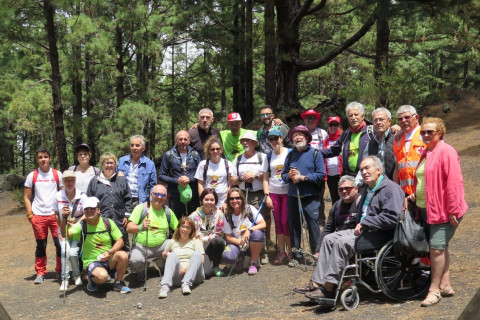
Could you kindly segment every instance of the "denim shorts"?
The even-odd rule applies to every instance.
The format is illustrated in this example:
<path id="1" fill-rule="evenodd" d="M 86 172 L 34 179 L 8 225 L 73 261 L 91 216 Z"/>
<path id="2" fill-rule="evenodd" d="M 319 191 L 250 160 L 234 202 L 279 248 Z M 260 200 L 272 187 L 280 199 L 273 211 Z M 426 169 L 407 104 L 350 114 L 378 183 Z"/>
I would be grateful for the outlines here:
<path id="1" fill-rule="evenodd" d="M 89 276 L 92 276 L 93 271 L 98 267 L 100 267 L 106 269 L 109 275 L 112 276 L 114 275 L 115 271 L 116 270 L 111 270 L 109 267 L 109 260 L 105 262 L 95 261 L 89 264 L 86 271 Z"/>

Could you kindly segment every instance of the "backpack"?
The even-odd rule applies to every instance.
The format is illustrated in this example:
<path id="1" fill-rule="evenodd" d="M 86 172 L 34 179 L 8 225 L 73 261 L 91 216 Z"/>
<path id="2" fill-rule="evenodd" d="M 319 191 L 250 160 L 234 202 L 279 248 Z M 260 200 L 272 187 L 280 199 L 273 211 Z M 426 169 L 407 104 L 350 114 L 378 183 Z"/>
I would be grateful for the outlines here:
<path id="1" fill-rule="evenodd" d="M 163 208 L 165 212 L 167 220 L 168 227 L 167 230 L 166 238 L 168 239 L 170 235 L 170 230 L 171 212 L 168 206 L 164 205 Z M 143 222 L 147 215 L 148 211 L 148 204 L 145 202 L 143 205 L 141 216 L 138 224 L 144 223 Z M 134 233 L 132 237 L 132 247 L 136 242 L 138 233 Z"/>
<path id="2" fill-rule="evenodd" d="M 52 172 L 57 185 L 57 190 L 59 190 L 59 178 L 58 171 L 54 168 L 52 168 Z M 33 171 L 32 188 L 33 190 L 35 185 L 35 184 L 38 178 L 38 174 L 39 174 L 38 168 Z"/>
<path id="3" fill-rule="evenodd" d="M 256 151 L 257 155 L 258 162 L 256 163 L 241 163 L 244 164 L 258 164 L 262 165 L 263 161 L 261 152 Z M 239 176 L 239 170 L 240 160 L 241 156 L 238 156 L 235 161 L 236 161 L 237 176 L 238 174 Z"/>
<path id="4" fill-rule="evenodd" d="M 93 168 L 95 175 L 95 176 L 99 176 L 100 174 L 100 170 L 98 168 L 94 167 Z M 76 172 L 76 170 L 78 166 L 79 165 L 76 165 L 73 171 Z"/>
<path id="5" fill-rule="evenodd" d="M 206 162 L 203 173 L 203 181 L 205 187 L 207 177 L 207 173 L 210 160 L 211 159 L 207 159 Z M 228 161 L 225 159 L 223 159 L 225 164 L 227 176 L 227 180 L 228 180 L 229 168 Z"/>
<path id="6" fill-rule="evenodd" d="M 192 148 L 190 151 L 190 155 L 191 155 L 194 161 L 196 166 L 198 166 L 199 162 L 201 161 L 200 156 L 200 155 L 196 150 Z M 173 161 L 174 157 L 172 150 L 169 150 L 169 166 L 168 168 L 169 172 L 169 176 L 171 176 L 171 169 L 173 165 Z"/>
<path id="7" fill-rule="evenodd" d="M 251 221 L 249 222 L 253 222 L 254 219 L 253 214 L 251 210 L 250 205 L 248 205 L 246 206 L 247 218 Z M 229 223 L 232 230 L 234 229 L 233 218 L 232 220 L 232 215 L 227 215 L 225 216 L 228 223 Z"/>
<path id="8" fill-rule="evenodd" d="M 106 230 L 100 231 L 91 232 L 87 232 L 87 227 L 86 220 L 83 220 L 79 223 L 81 223 L 81 250 L 83 253 L 83 244 L 84 246 L 86 236 L 92 234 L 99 234 L 108 232 L 111 240 L 111 245 L 113 246 L 116 241 L 113 238 L 111 234 L 111 226 L 110 221 L 109 219 L 102 216 L 101 217 L 105 226 Z"/>

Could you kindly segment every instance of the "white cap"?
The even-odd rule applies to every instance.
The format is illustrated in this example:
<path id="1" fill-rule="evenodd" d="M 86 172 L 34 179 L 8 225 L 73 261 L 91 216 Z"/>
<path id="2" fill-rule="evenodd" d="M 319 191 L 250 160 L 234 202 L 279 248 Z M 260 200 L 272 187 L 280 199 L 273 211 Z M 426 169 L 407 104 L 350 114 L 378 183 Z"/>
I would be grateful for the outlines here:
<path id="1" fill-rule="evenodd" d="M 88 197 L 83 204 L 83 208 L 97 208 L 99 205 L 99 199 L 95 197 Z"/>

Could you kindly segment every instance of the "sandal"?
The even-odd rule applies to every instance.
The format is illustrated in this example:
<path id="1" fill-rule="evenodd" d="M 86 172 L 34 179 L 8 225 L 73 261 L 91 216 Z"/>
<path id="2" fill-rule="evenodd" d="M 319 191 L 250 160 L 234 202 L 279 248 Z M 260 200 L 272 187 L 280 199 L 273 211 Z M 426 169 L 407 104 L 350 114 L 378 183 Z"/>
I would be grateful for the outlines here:
<path id="1" fill-rule="evenodd" d="M 288 258 L 287 254 L 285 252 L 281 252 L 276 256 L 278 257 L 274 260 L 274 264 L 277 265 L 282 264 L 286 262 Z"/>
<path id="2" fill-rule="evenodd" d="M 319 287 L 315 287 L 311 281 L 306 285 L 304 286 L 296 287 L 292 290 L 297 293 L 304 294 L 309 293 L 315 291 L 319 289 Z"/>
<path id="3" fill-rule="evenodd" d="M 455 292 L 450 285 L 448 286 L 444 289 L 440 289 L 440 295 L 443 297 L 452 297 L 455 293 Z"/>
<path id="4" fill-rule="evenodd" d="M 429 307 L 437 304 L 442 298 L 441 294 L 433 291 L 429 291 L 426 299 L 421 303 L 421 307 Z M 429 299 L 428 298 L 429 294 L 430 295 L 434 297 Z"/>

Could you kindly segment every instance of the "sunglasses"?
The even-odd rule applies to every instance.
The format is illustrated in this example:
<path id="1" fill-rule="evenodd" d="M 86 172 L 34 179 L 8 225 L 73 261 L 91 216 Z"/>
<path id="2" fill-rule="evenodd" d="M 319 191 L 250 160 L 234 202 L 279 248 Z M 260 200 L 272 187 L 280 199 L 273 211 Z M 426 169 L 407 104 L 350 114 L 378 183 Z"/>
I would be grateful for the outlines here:
<path id="1" fill-rule="evenodd" d="M 222 149 L 220 148 L 210 148 L 210 151 L 219 151 Z"/>
<path id="2" fill-rule="evenodd" d="M 265 117 L 270 117 L 271 115 L 271 113 L 267 113 L 263 114 L 260 114 L 260 116 L 263 120 Z"/>
<path id="3" fill-rule="evenodd" d="M 243 199 L 239 196 L 235 197 L 229 197 L 230 202 L 231 201 L 236 200 L 241 200 Z"/>
<path id="4" fill-rule="evenodd" d="M 272 136 L 274 137 L 270 137 L 267 139 L 271 142 L 274 141 L 278 141 L 279 140 L 279 136 Z"/>
<path id="5" fill-rule="evenodd" d="M 398 119 L 397 117 L 398 121 L 408 120 L 415 115 L 417 114 L 413 114 L 411 115 L 406 116 L 402 117 L 398 117 Z"/>
<path id="6" fill-rule="evenodd" d="M 438 130 L 421 130 L 420 133 L 422 136 L 426 135 L 430 135 L 430 136 L 434 134 L 436 132 L 438 132 Z"/>
<path id="7" fill-rule="evenodd" d="M 104 162 L 103 164 L 104 166 L 108 166 L 115 165 L 115 162 Z"/>
<path id="8" fill-rule="evenodd" d="M 338 190 L 340 192 L 346 191 L 349 192 L 355 187 L 339 187 Z"/>
<path id="9" fill-rule="evenodd" d="M 305 120 L 316 120 L 316 117 L 314 116 L 309 116 L 305 117 Z"/>
<path id="10" fill-rule="evenodd" d="M 327 125 L 330 127 L 338 127 L 339 125 L 339 123 L 331 123 Z"/>
<path id="11" fill-rule="evenodd" d="M 167 194 L 164 193 L 152 192 L 152 195 L 156 197 L 165 198 L 167 197 Z"/>

